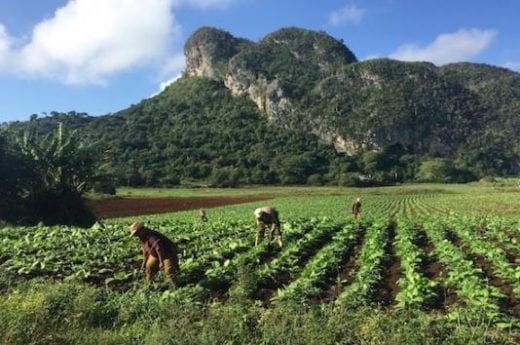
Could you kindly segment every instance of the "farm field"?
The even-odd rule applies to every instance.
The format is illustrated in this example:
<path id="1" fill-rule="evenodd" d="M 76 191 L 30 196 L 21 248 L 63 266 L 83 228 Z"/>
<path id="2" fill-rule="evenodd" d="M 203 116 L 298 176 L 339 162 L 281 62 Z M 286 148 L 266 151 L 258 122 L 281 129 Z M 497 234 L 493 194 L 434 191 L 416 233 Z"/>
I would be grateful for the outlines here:
<path id="1" fill-rule="evenodd" d="M 47 340 L 35 343 L 64 343 L 74 337 L 80 344 L 103 338 L 108 343 L 341 343 L 349 344 L 458 343 L 493 343 L 513 344 L 520 342 L 520 189 L 513 187 L 454 185 L 411 185 L 396 187 L 358 189 L 322 187 L 289 187 L 247 188 L 236 190 L 121 190 L 119 196 L 162 197 L 259 197 L 272 199 L 208 209 L 209 223 L 200 223 L 194 210 L 171 213 L 104 219 L 89 229 L 62 226 L 48 227 L 8 227 L 0 230 L 0 286 L 3 296 L 0 335 L 5 343 L 29 343 L 36 333 Z M 139 267 L 142 259 L 138 241 L 128 235 L 127 226 L 134 221 L 141 221 L 173 238 L 180 247 L 179 288 L 170 291 L 160 275 L 156 285 L 146 287 Z M 254 248 L 255 227 L 252 211 L 265 203 L 279 208 L 283 226 L 284 248 L 265 242 Z M 355 197 L 362 197 L 362 218 L 356 221 L 349 215 L 350 204 Z M 47 318 L 52 318 L 50 329 L 39 329 Z M 183 334 L 183 338 L 169 339 L 165 334 Z M 151 327 L 153 337 L 149 337 L 143 327 Z M 322 338 L 312 335 L 322 330 Z"/>

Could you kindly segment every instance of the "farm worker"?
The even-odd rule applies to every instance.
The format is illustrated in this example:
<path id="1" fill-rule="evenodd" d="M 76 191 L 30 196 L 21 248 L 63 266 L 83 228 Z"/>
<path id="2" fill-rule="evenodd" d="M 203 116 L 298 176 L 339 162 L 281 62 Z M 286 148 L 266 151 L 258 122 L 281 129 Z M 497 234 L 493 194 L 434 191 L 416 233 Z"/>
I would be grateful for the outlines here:
<path id="1" fill-rule="evenodd" d="M 361 200 L 362 199 L 358 198 L 353 202 L 352 207 L 352 213 L 355 219 L 358 219 L 359 215 L 360 217 L 361 209 Z"/>
<path id="2" fill-rule="evenodd" d="M 199 217 L 202 222 L 207 222 L 208 220 L 206 212 L 202 207 L 200 210 L 199 208 Z"/>
<path id="3" fill-rule="evenodd" d="M 176 288 L 176 282 L 174 276 L 179 267 L 177 254 L 178 252 L 177 245 L 164 235 L 157 231 L 145 227 L 143 223 L 134 223 L 128 227 L 131 235 L 138 237 L 141 242 L 143 256 L 143 261 L 141 269 L 145 269 L 146 281 L 150 283 L 160 268 L 162 268 L 172 287 Z"/>
<path id="4" fill-rule="evenodd" d="M 272 241 L 273 236 L 277 236 L 278 242 L 280 249 L 283 245 L 279 217 L 278 212 L 275 208 L 266 206 L 259 208 L 255 209 L 254 213 L 256 221 L 257 227 L 257 233 L 255 243 L 256 247 L 263 239 L 266 227 L 269 228 L 269 241 Z"/>

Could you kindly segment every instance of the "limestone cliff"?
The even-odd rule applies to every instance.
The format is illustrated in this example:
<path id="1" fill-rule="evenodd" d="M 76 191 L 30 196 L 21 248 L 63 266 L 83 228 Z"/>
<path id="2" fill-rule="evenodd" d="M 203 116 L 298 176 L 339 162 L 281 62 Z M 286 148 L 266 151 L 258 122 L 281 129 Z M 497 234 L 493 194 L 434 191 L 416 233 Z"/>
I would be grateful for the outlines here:
<path id="1" fill-rule="evenodd" d="M 518 73 L 496 67 L 473 64 L 457 64 L 445 67 L 438 67 L 430 63 L 414 63 L 385 59 L 377 59 L 358 62 L 355 56 L 342 42 L 323 32 L 294 28 L 280 29 L 255 42 L 235 37 L 227 32 L 212 28 L 202 28 L 195 32 L 187 42 L 185 48 L 187 77 L 205 77 L 219 81 L 236 96 L 245 96 L 252 100 L 267 119 L 278 126 L 315 134 L 341 152 L 351 155 L 368 150 L 380 151 L 395 145 L 402 147 L 408 152 L 436 156 L 453 155 L 461 146 L 479 147 L 480 132 L 492 137 L 503 131 L 510 137 L 519 137 L 520 77 Z M 508 124 L 506 129 L 502 123 L 505 119 Z M 520 150 L 515 142 L 514 150 Z"/>
<path id="2" fill-rule="evenodd" d="M 343 65 L 356 61 L 355 56 L 339 41 L 322 32 L 293 28 L 282 29 L 267 36 L 257 43 L 252 43 L 243 39 L 236 38 L 221 29 L 202 28 L 193 34 L 185 46 L 185 52 L 187 65 L 186 72 L 187 76 L 205 77 L 220 80 L 235 95 L 249 97 L 271 122 L 281 126 L 314 132 L 328 142 L 345 140 L 332 134 L 329 128 L 322 131 L 319 124 L 300 120 L 298 107 L 293 104 L 293 100 L 302 89 L 309 89 L 323 77 L 329 75 Z M 299 85 L 294 85 L 295 80 Z"/>

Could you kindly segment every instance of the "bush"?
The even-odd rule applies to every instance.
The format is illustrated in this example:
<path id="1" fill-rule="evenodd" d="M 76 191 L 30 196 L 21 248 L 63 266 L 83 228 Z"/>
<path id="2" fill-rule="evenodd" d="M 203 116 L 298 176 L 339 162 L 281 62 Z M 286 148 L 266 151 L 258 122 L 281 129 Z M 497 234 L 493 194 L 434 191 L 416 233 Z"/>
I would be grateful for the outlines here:
<path id="1" fill-rule="evenodd" d="M 432 159 L 426 159 L 420 164 L 419 169 L 417 176 L 417 180 L 424 182 L 452 182 L 452 174 L 454 168 L 452 162 L 446 159 L 438 158 L 434 158 Z"/>
<path id="2" fill-rule="evenodd" d="M 344 173 L 340 174 L 336 177 L 337 185 L 340 186 L 345 186 L 352 187 L 361 186 L 362 184 L 362 176 L 358 173 L 352 172 L 348 172 L 350 173 Z"/>
<path id="3" fill-rule="evenodd" d="M 426 159 L 420 164 L 417 176 L 417 180 L 422 182 L 461 183 L 472 181 L 476 179 L 475 175 L 471 172 L 469 170 L 455 167 L 451 160 L 440 158 L 433 158 L 431 159 Z"/>
<path id="4" fill-rule="evenodd" d="M 179 176 L 170 174 L 163 178 L 159 179 L 159 185 L 161 186 L 170 187 L 177 186 L 180 184 L 180 180 Z"/>
<path id="5" fill-rule="evenodd" d="M 112 195 L 116 195 L 116 184 L 114 178 L 106 176 L 102 176 L 104 177 L 99 177 L 96 181 L 92 182 L 92 190 L 96 193 Z"/>
<path id="6" fill-rule="evenodd" d="M 214 170 L 210 178 L 210 183 L 211 187 L 222 187 L 226 188 L 231 187 L 237 187 L 240 185 L 240 181 L 241 173 L 239 169 L 231 167 L 224 167 L 222 168 L 218 168 Z"/>
<path id="7" fill-rule="evenodd" d="M 325 179 L 322 175 L 318 174 L 311 174 L 307 179 L 307 183 L 308 185 L 317 186 L 321 186 L 325 184 Z"/>

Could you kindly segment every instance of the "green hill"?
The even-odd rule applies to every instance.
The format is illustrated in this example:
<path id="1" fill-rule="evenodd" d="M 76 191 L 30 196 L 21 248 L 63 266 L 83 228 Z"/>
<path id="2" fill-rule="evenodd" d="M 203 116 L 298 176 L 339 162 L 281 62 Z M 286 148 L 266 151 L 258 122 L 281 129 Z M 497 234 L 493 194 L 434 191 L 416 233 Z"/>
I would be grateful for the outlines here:
<path id="1" fill-rule="evenodd" d="M 319 142 L 315 136 L 275 127 L 266 121 L 251 102 L 243 97 L 235 97 L 218 82 L 201 78 L 183 78 L 168 87 L 159 95 L 113 115 L 97 118 L 84 130 L 89 140 L 101 142 L 106 146 L 112 173 L 122 179 L 121 183 L 128 185 L 166 185 L 178 183 L 178 178 L 209 180 L 212 185 L 231 186 L 242 182 L 251 183 L 306 183 L 309 175 L 327 173 L 328 163 L 335 152 L 326 145 Z"/>
<path id="2" fill-rule="evenodd" d="M 169 185 L 196 180 L 219 186 L 232 186 L 241 183 L 338 183 L 343 184 L 390 183 L 407 180 L 461 181 L 491 175 L 520 174 L 520 74 L 498 67 L 468 63 L 451 64 L 439 67 L 427 62 L 410 63 L 387 59 L 377 59 L 358 62 L 354 54 L 340 41 L 323 32 L 294 28 L 281 29 L 256 42 L 236 37 L 225 31 L 206 27 L 198 30 L 187 40 L 185 47 L 187 67 L 184 75 L 158 95 L 116 113 L 95 118 L 80 114 L 57 114 L 23 123 L 10 124 L 10 129 L 33 128 L 43 134 L 60 121 L 80 130 L 84 138 L 103 152 L 103 169 L 121 185 Z"/>

